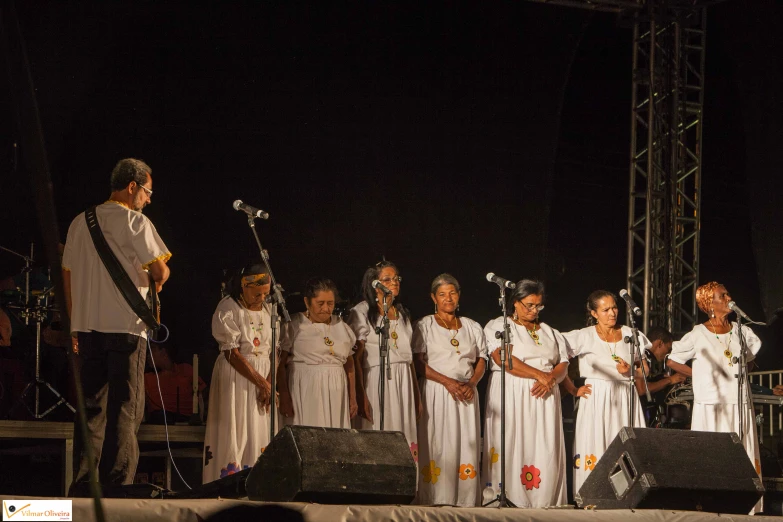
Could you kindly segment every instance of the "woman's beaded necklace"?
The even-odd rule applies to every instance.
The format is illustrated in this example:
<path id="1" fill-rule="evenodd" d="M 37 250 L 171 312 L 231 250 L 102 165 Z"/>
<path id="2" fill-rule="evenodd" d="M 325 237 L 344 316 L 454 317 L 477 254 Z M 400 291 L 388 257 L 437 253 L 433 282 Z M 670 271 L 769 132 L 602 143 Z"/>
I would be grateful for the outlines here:
<path id="1" fill-rule="evenodd" d="M 253 320 L 253 316 L 250 311 L 243 297 L 240 297 L 245 313 L 247 316 L 250 323 L 250 327 L 253 332 L 254 337 L 252 341 L 253 346 L 257 348 L 259 347 L 261 343 L 260 339 L 261 333 L 263 330 L 263 324 L 262 319 L 259 319 L 259 324 L 257 328 Z"/>
<path id="2" fill-rule="evenodd" d="M 604 334 L 602 339 L 600 330 L 596 324 L 596 332 L 598 333 L 599 339 L 603 340 L 607 345 L 611 353 L 611 357 L 614 362 L 619 362 L 620 358 L 616 353 L 616 346 L 618 341 L 613 342 L 610 346 L 609 335 Z"/>

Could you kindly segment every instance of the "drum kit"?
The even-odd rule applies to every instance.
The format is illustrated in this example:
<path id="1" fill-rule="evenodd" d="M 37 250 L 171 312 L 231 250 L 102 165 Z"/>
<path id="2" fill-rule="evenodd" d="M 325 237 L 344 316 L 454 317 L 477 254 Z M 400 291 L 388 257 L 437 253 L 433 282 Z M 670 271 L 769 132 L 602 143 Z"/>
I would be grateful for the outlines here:
<path id="1" fill-rule="evenodd" d="M 8 280 L 13 282 L 12 287 L 0 291 L 0 308 L 18 325 L 29 330 L 34 329 L 35 366 L 33 379 L 27 383 L 17 401 L 10 409 L 7 416 L 11 417 L 18 407 L 24 406 L 35 420 L 42 419 L 62 405 L 75 412 L 75 408 L 48 382 L 41 377 L 41 344 L 42 324 L 46 323 L 59 312 L 53 304 L 54 290 L 49 276 L 33 266 L 34 256 L 34 245 L 31 243 L 29 255 L 22 254 L 0 245 L 0 251 L 14 255 L 24 260 L 24 267 L 19 275 Z M 54 402 L 46 410 L 41 411 L 41 390 L 48 390 L 54 397 Z M 29 396 L 33 394 L 31 408 Z"/>

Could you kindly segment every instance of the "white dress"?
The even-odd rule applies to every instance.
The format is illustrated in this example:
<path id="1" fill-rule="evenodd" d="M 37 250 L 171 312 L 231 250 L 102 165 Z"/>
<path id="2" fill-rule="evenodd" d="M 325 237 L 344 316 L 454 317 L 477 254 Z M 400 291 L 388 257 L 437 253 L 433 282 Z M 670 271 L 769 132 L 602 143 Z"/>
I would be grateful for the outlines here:
<path id="1" fill-rule="evenodd" d="M 500 459 L 505 459 L 506 468 L 505 489 L 507 498 L 520 508 L 539 508 L 567 504 L 566 463 L 560 394 L 558 385 L 545 398 L 534 398 L 530 392 L 537 380 L 518 377 L 506 372 L 505 456 L 501 454 L 501 368 L 490 358 L 491 375 L 487 389 L 482 484 L 491 483 L 495 489 L 501 480 Z M 538 331 L 540 346 L 531 338 L 526 329 L 509 319 L 513 357 L 536 369 L 549 372 L 559 363 L 568 361 L 566 341 L 560 333 L 542 322 Z M 500 340 L 495 338 L 495 332 L 502 331 L 504 320 L 500 317 L 490 321 L 484 329 L 490 354 L 500 346 Z"/>
<path id="2" fill-rule="evenodd" d="M 396 335 L 397 339 L 389 339 L 389 358 L 391 379 L 385 379 L 384 429 L 388 431 L 400 431 L 405 435 L 415 461 L 418 461 L 418 453 L 415 392 L 416 383 L 411 371 L 412 355 L 411 341 L 412 329 L 410 321 L 392 320 L 390 324 L 390 337 Z M 365 356 L 361 362 L 365 377 L 364 382 L 365 392 L 372 407 L 373 423 L 361 418 L 358 422 L 360 429 L 380 430 L 379 380 L 380 374 L 380 348 L 378 336 L 375 332 L 375 327 L 381 325 L 382 317 L 378 318 L 376 325 L 371 327 L 368 317 L 368 303 L 363 301 L 350 310 L 348 321 L 358 341 L 365 341 Z"/>
<path id="3" fill-rule="evenodd" d="M 350 428 L 350 409 L 347 377 L 343 366 L 354 350 L 356 338 L 352 330 L 339 316 L 333 315 L 330 324 L 312 322 L 303 312 L 295 315 L 290 322 L 284 326 L 281 341 L 281 350 L 288 352 L 287 371 L 289 390 L 293 404 L 294 416 L 285 420 L 290 425 L 297 425 L 338 428 Z M 327 338 L 333 343 L 330 347 L 326 342 Z"/>
<path id="4" fill-rule="evenodd" d="M 736 323 L 732 323 L 732 328 L 730 333 L 716 335 L 703 325 L 697 325 L 679 341 L 674 343 L 670 359 L 683 365 L 692 359 L 692 378 L 694 397 L 691 424 L 691 429 L 695 431 L 722 432 L 732 432 L 739 433 L 739 408 L 738 404 L 737 365 L 729 366 L 729 360 L 723 353 L 728 347 L 734 356 L 738 355 L 740 343 Z M 761 477 L 758 437 L 755 424 L 755 415 L 752 402 L 749 398 L 749 386 L 744 390 L 746 407 L 743 444 L 750 460 Z M 747 347 L 746 358 L 748 362 L 753 361 L 761 346 L 761 341 L 749 327 L 743 325 L 742 330 Z M 762 507 L 761 499 L 753 511 L 761 511 Z"/>
<path id="5" fill-rule="evenodd" d="M 269 441 L 270 414 L 257 403 L 257 387 L 233 367 L 225 357 L 225 351 L 237 348 L 252 368 L 265 378 L 269 376 L 271 345 L 271 317 L 268 309 L 257 311 L 248 310 L 231 297 L 220 300 L 212 319 L 212 332 L 221 352 L 213 369 L 210 392 L 204 451 L 203 483 L 210 482 L 253 466 Z M 254 338 L 258 338 L 258 346 L 254 345 Z"/>
<path id="6" fill-rule="evenodd" d="M 482 487 L 476 473 L 480 462 L 479 431 L 479 406 L 477 393 L 468 403 L 454 401 L 444 385 L 422 378 L 420 384 L 424 413 L 419 426 L 419 460 L 420 476 L 417 503 L 429 505 L 453 505 L 472 508 L 477 505 Z M 484 333 L 480 325 L 471 319 L 459 317 L 463 327 L 458 330 L 455 338 L 459 343 L 458 348 L 451 344 L 453 333 L 437 324 L 433 315 L 421 319 L 414 328 L 412 344 L 414 353 L 425 353 L 427 364 L 434 370 L 448 377 L 465 383 L 474 375 L 474 365 L 479 358 L 487 359 L 487 349 Z"/>
<path id="7" fill-rule="evenodd" d="M 629 395 L 635 403 L 634 427 L 641 428 L 646 427 L 644 415 L 636 389 L 630 390 L 628 378 L 618 373 L 615 362 L 612 358 L 612 351 L 626 362 L 631 363 L 631 345 L 621 340 L 615 344 L 606 342 L 600 338 L 594 325 L 563 334 L 569 346 L 568 353 L 570 357 L 578 357 L 580 374 L 593 387 L 590 396 L 579 398 L 574 441 L 574 495 L 576 496 L 595 465 L 622 427 L 629 426 Z M 639 331 L 641 350 L 649 349 L 652 343 Z M 631 328 L 622 325 L 622 339 L 632 334 Z"/>

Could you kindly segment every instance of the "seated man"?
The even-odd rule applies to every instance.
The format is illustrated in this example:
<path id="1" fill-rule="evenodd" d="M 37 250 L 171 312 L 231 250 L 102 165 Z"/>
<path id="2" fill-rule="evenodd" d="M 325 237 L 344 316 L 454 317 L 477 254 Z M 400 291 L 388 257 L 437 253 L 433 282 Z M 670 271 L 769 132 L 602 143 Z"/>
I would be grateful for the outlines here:
<path id="1" fill-rule="evenodd" d="M 681 373 L 673 372 L 666 366 L 666 359 L 672 350 L 673 336 L 669 331 L 662 327 L 654 327 L 646 334 L 652 344 L 651 348 L 645 351 L 645 360 L 649 369 L 647 386 L 653 399 L 651 403 L 647 401 L 640 368 L 637 369 L 636 387 L 641 399 L 642 406 L 648 426 L 652 426 L 663 417 L 658 413 L 665 411 L 665 405 L 666 396 L 671 386 L 684 382 L 687 377 Z"/>
<path id="2" fill-rule="evenodd" d="M 186 363 L 175 363 L 175 351 L 171 344 L 150 342 L 151 350 L 154 366 L 157 370 L 157 379 L 152 367 L 152 360 L 148 361 L 148 371 L 145 375 L 146 411 L 148 423 L 157 424 L 164 424 L 163 410 L 165 409 L 167 423 L 188 422 L 193 413 L 193 365 Z M 202 392 L 207 385 L 199 376 L 198 381 L 198 408 L 201 419 L 203 421 L 204 406 Z M 163 401 L 164 408 L 161 404 L 161 394 Z M 160 390 L 157 383 L 160 382 Z"/>

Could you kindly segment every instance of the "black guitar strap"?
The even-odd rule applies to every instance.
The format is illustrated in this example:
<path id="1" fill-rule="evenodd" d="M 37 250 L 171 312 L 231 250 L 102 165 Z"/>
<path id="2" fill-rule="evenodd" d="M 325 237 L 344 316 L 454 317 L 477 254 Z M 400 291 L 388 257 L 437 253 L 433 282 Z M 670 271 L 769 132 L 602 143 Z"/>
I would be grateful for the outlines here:
<path id="1" fill-rule="evenodd" d="M 149 307 L 133 282 L 109 246 L 99 225 L 96 214 L 96 207 L 92 206 L 85 211 L 85 219 L 95 247 L 103 263 L 123 297 L 134 312 L 152 331 L 157 332 L 161 325 L 156 318 L 153 310 Z M 154 282 L 150 277 L 150 292 L 156 292 Z M 156 301 L 154 294 L 152 302 Z"/>

